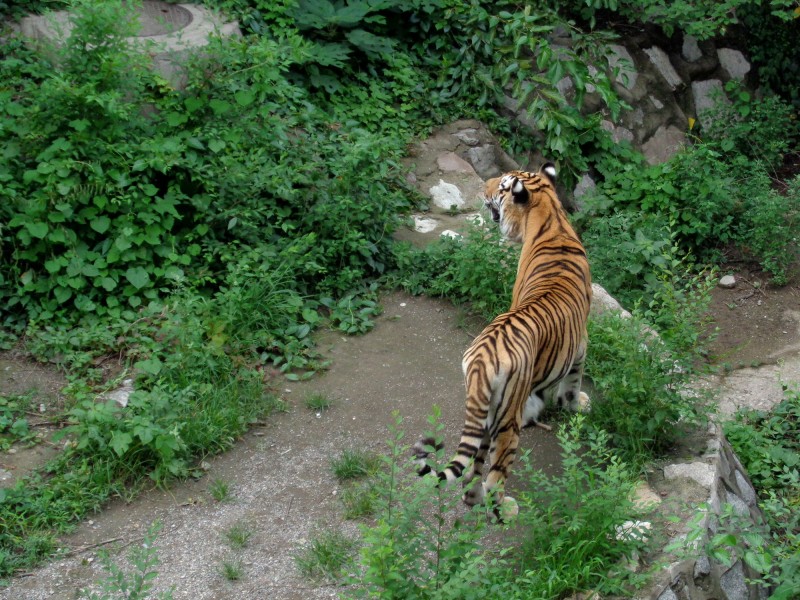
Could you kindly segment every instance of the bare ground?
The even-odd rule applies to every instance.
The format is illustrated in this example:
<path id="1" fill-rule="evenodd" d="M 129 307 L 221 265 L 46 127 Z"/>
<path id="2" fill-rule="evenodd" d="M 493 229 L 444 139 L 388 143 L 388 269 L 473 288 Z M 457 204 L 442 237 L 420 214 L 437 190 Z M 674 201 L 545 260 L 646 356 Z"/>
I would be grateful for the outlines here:
<path id="1" fill-rule="evenodd" d="M 346 337 L 330 331 L 319 335 L 320 349 L 334 361 L 330 370 L 307 382 L 285 383 L 282 394 L 289 406 L 288 412 L 272 416 L 265 425 L 250 432 L 231 451 L 210 461 L 205 478 L 179 485 L 166 492 L 154 490 L 128 504 L 119 499 L 61 541 L 74 555 L 16 578 L 10 587 L 0 590 L 0 600 L 72 599 L 77 589 L 103 577 L 96 556 L 98 543 L 114 548 L 140 542 L 148 526 L 156 519 L 163 524 L 157 543 L 162 562 L 157 580 L 162 590 L 174 586 L 174 599 L 219 600 L 227 598 L 293 600 L 337 597 L 337 589 L 307 581 L 298 575 L 292 556 L 321 528 L 337 528 L 355 537 L 358 525 L 343 520 L 338 487 L 329 462 L 347 448 L 384 450 L 395 410 L 401 415 L 409 444 L 423 431 L 434 403 L 442 408 L 447 447 L 454 448 L 463 417 L 461 354 L 481 326 L 469 323 L 450 303 L 392 292 L 383 298 L 384 311 L 373 332 L 361 337 Z M 523 445 L 532 449 L 541 468 L 550 469 L 557 462 L 558 450 L 554 434 L 539 430 L 526 430 Z M 233 551 L 224 534 L 236 523 L 246 523 L 254 533 L 245 550 Z M 216 478 L 230 484 L 233 501 L 220 503 L 213 500 L 208 488 Z M 305 407 L 305 398 L 316 391 L 334 400 L 331 409 L 317 413 Z M 240 581 L 228 582 L 221 574 L 223 560 L 242 560 L 244 575 Z"/>
<path id="2" fill-rule="evenodd" d="M 119 499 L 60 541 L 71 555 L 16 578 L 9 587 L 0 590 L 0 600 L 75 599 L 78 590 L 104 577 L 96 556 L 100 546 L 119 551 L 122 558 L 128 545 L 140 543 L 149 525 L 156 520 L 163 524 L 157 543 L 161 562 L 157 582 L 160 590 L 172 588 L 175 599 L 219 600 L 227 598 L 293 600 L 310 600 L 335 597 L 340 589 L 304 579 L 295 568 L 293 556 L 318 530 L 335 528 L 355 537 L 358 524 L 343 520 L 339 487 L 330 469 L 330 460 L 348 448 L 384 450 L 395 410 L 402 418 L 409 444 L 423 431 L 434 403 L 441 407 L 446 431 L 446 446 L 454 448 L 463 418 L 463 387 L 460 366 L 462 352 L 480 328 L 447 302 L 390 292 L 383 300 L 384 311 L 373 332 L 361 337 L 345 337 L 335 332 L 322 332 L 318 339 L 320 350 L 333 360 L 330 370 L 306 382 L 286 382 L 281 392 L 290 409 L 249 432 L 230 452 L 208 461 L 208 474 L 200 480 L 180 484 L 167 491 L 153 490 L 129 503 Z M 736 289 L 714 291 L 711 311 L 719 331 L 712 347 L 712 359 L 735 368 L 774 363 L 800 348 L 800 292 L 795 284 L 776 289 L 756 284 L 756 275 L 742 271 Z M 551 471 L 559 460 L 555 434 L 538 429 L 524 431 L 522 447 L 531 449 L 538 466 Z M 254 533 L 246 548 L 234 551 L 224 535 L 233 525 L 243 523 Z M 305 408 L 305 397 L 318 392 L 333 400 L 333 408 L 317 413 Z M 214 501 L 208 489 L 217 478 L 230 485 L 232 500 L 221 503 Z M 221 574 L 223 561 L 241 561 L 244 577 L 231 583 Z M 36 371 L 29 381 L 57 397 L 58 379 L 42 386 L 48 377 Z M 7 455 L 0 455 L 1 466 L 15 470 Z"/>

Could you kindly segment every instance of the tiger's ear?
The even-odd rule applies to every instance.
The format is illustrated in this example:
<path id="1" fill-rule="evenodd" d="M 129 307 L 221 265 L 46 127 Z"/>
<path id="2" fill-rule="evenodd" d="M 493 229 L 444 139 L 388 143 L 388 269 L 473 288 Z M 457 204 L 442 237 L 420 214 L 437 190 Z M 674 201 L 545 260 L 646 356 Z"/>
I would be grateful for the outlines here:
<path id="1" fill-rule="evenodd" d="M 556 175 L 557 173 L 555 165 L 551 162 L 547 162 L 540 168 L 539 173 L 547 178 L 554 187 L 556 183 Z"/>
<path id="2" fill-rule="evenodd" d="M 519 178 L 513 177 L 513 183 L 511 189 L 513 202 L 517 204 L 523 204 L 529 202 L 530 195 L 528 190 Z"/>

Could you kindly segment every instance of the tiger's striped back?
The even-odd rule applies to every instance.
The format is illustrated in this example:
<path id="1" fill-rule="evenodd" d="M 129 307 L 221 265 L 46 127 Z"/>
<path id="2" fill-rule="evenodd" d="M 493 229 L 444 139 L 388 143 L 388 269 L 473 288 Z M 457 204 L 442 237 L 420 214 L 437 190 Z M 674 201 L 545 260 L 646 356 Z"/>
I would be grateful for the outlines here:
<path id="1" fill-rule="evenodd" d="M 539 173 L 513 171 L 486 182 L 485 203 L 506 238 L 523 244 L 510 309 L 493 320 L 473 342 L 464 354 L 463 366 L 467 396 L 465 423 L 456 454 L 439 476 L 442 480 L 453 480 L 464 474 L 465 485 L 481 474 L 487 450 L 489 454 L 489 471 L 484 484 L 473 486 L 464 499 L 469 505 L 482 502 L 485 490 L 496 490 L 498 504 L 503 501 L 502 487 L 515 458 L 521 427 L 537 424 L 538 414 L 545 404 L 556 400 L 563 406 L 576 410 L 588 407 L 588 398 L 580 389 L 587 339 L 586 325 L 591 301 L 591 278 L 586 254 L 555 192 L 555 168 L 548 163 Z M 414 447 L 421 462 L 420 475 L 430 470 L 424 465 L 425 449 L 433 441 L 424 439 Z"/>

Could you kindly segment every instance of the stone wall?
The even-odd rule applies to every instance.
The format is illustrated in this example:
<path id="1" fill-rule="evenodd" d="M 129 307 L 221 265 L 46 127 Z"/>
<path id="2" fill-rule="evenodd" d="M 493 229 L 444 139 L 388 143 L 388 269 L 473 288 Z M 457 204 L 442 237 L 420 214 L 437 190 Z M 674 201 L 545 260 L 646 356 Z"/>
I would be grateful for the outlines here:
<path id="1" fill-rule="evenodd" d="M 690 36 L 666 38 L 648 31 L 625 36 L 618 44 L 610 46 L 606 65 L 597 65 L 612 75 L 614 69 L 618 69 L 613 85 L 616 92 L 633 109 L 622 113 L 617 124 L 605 119 L 603 125 L 616 141 L 626 140 L 643 153 L 649 163 L 655 164 L 665 161 L 677 151 L 686 141 L 690 118 L 704 123 L 703 111 L 714 106 L 717 96 L 724 98 L 724 84 L 733 79 L 747 84 L 751 71 L 750 63 L 739 50 L 710 42 L 699 42 Z M 529 123 L 529 116 L 511 99 L 507 97 L 506 108 L 523 124 Z M 603 107 L 598 94 L 587 94 L 584 107 L 587 112 L 595 112 Z M 574 95 L 574 83 L 566 76 L 557 86 L 568 100 Z M 571 42 L 569 37 L 556 37 L 552 40 L 555 45 L 568 46 Z"/>

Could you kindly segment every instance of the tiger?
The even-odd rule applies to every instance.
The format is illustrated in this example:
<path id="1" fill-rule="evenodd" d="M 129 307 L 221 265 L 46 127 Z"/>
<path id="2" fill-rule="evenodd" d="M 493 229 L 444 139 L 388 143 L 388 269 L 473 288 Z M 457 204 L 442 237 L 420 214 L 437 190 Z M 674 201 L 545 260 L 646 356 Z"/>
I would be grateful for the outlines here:
<path id="1" fill-rule="evenodd" d="M 539 424 L 539 414 L 546 405 L 555 404 L 576 412 L 589 410 L 589 396 L 580 390 L 587 347 L 587 322 L 592 296 L 591 278 L 587 255 L 556 193 L 556 167 L 547 162 L 538 172 L 511 171 L 486 181 L 483 199 L 486 207 L 505 238 L 522 245 L 509 311 L 497 316 L 475 339 L 464 354 L 462 363 L 466 392 L 466 417 L 456 454 L 443 470 L 436 473 L 441 483 L 450 482 L 462 476 L 466 492 L 462 499 L 469 506 L 482 504 L 489 493 L 494 495 L 495 512 L 513 515 L 518 510 L 516 502 L 504 492 L 504 485 L 515 459 L 521 428 Z M 435 439 L 428 437 L 420 440 L 413 447 L 419 475 L 423 476 L 434 470 L 427 459 L 432 449 L 442 449 Z M 482 472 L 488 449 L 489 471 L 484 482 Z"/>

